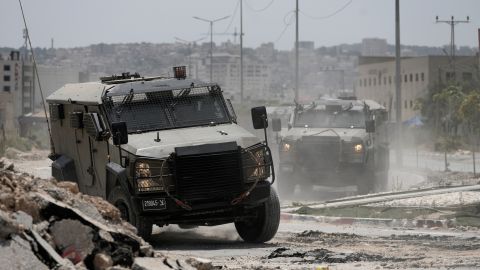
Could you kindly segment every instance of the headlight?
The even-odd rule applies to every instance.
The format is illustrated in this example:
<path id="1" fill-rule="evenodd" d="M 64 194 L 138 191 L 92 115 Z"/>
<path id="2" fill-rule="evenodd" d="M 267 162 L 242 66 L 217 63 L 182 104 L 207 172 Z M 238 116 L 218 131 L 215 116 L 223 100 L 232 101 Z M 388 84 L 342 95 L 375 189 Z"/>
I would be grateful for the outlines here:
<path id="1" fill-rule="evenodd" d="M 151 177 L 151 173 L 150 166 L 148 163 L 144 162 L 138 162 L 136 165 L 136 176 L 139 177 Z"/>
<path id="2" fill-rule="evenodd" d="M 163 191 L 165 190 L 163 183 L 172 190 L 172 176 L 166 163 L 163 167 L 163 172 L 161 172 L 162 168 L 163 160 L 143 160 L 135 162 L 135 179 L 137 186 L 137 190 L 140 192 Z M 160 178 L 160 176 L 163 176 L 163 182 Z"/>
<path id="3" fill-rule="evenodd" d="M 355 144 L 354 146 L 354 150 L 357 154 L 358 153 L 362 152 L 363 148 L 363 145 L 361 144 Z"/>
<path id="4" fill-rule="evenodd" d="M 266 147 L 262 145 L 254 148 L 248 148 L 242 153 L 243 159 L 244 172 L 245 178 L 247 182 L 251 182 L 255 181 L 260 178 L 261 179 L 266 178 L 270 176 L 270 172 L 269 168 L 270 168 L 271 159 L 267 152 Z"/>
<path id="5" fill-rule="evenodd" d="M 287 143 L 283 143 L 282 148 L 283 151 L 286 152 L 290 151 L 291 147 L 291 144 Z"/>

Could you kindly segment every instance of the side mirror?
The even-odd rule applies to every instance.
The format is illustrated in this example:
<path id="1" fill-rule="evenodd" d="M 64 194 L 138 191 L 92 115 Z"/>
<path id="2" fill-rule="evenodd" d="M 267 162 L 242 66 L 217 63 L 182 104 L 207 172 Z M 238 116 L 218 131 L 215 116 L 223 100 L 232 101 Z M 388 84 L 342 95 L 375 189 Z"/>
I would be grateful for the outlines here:
<path id="1" fill-rule="evenodd" d="M 128 142 L 128 137 L 127 126 L 125 122 L 113 122 L 111 126 L 111 130 L 113 142 L 113 144 L 119 146 L 117 145 L 127 144 Z"/>
<path id="2" fill-rule="evenodd" d="M 281 119 L 277 118 L 273 118 L 275 119 L 272 119 L 272 130 L 275 132 L 280 132 L 281 130 Z"/>
<path id="3" fill-rule="evenodd" d="M 267 116 L 266 108 L 265 106 L 261 106 L 259 107 L 255 107 L 251 109 L 252 120 L 254 128 L 255 129 L 264 129 L 268 127 L 268 123 Z"/>
<path id="4" fill-rule="evenodd" d="M 374 133 L 375 131 L 375 120 L 366 120 L 365 122 L 366 132 L 369 133 Z"/>
<path id="5" fill-rule="evenodd" d="M 105 129 L 101 120 L 100 119 L 99 115 L 96 113 L 84 113 L 83 116 L 83 123 L 85 128 L 88 135 L 92 137 L 97 141 L 101 141 L 105 132 Z"/>

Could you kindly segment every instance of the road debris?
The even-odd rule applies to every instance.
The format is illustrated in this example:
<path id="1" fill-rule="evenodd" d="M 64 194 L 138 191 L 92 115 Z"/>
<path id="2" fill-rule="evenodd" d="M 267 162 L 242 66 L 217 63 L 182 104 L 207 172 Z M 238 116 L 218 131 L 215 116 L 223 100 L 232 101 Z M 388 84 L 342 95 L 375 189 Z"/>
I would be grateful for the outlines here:
<path id="1" fill-rule="evenodd" d="M 290 248 L 278 248 L 271 253 L 267 258 L 271 259 L 283 257 L 293 257 L 302 259 L 300 260 L 296 260 L 291 262 L 300 263 L 307 263 L 311 264 L 322 263 L 345 263 L 365 261 L 392 261 L 394 258 L 387 258 L 380 255 L 374 254 L 370 254 L 359 252 L 348 253 L 331 251 L 323 248 L 306 251 L 291 250 Z M 395 260 L 404 260 L 396 258 Z"/>
<path id="2" fill-rule="evenodd" d="M 154 267 L 144 267 L 140 269 L 165 269 L 157 267 L 163 263 L 166 269 L 195 269 L 187 262 L 170 267 L 166 258 L 154 258 L 152 246 L 136 235 L 135 228 L 121 219 L 118 209 L 100 198 L 81 194 L 74 183 L 57 182 L 53 179 L 47 180 L 34 177 L 28 174 L 15 171 L 13 163 L 2 157 L 0 165 L 0 269 L 46 269 L 55 268 L 68 269 L 72 268 L 101 270 L 114 266 L 129 269 L 141 258 L 147 258 L 156 262 Z"/>

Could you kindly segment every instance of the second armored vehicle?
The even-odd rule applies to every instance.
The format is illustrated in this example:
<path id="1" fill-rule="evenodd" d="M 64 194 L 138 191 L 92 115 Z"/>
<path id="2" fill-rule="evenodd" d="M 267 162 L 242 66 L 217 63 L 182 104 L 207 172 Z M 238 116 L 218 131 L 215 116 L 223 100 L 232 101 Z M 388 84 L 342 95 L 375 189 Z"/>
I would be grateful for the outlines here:
<path id="1" fill-rule="evenodd" d="M 352 185 L 356 185 L 359 193 L 365 193 L 382 188 L 387 180 L 387 176 L 389 165 L 389 150 L 384 125 L 387 115 L 385 108 L 374 101 L 368 100 L 362 101 L 351 98 L 347 100 L 341 99 L 325 99 L 307 104 L 297 104 L 288 123 L 288 129 L 282 130 L 279 135 L 279 192 L 284 195 L 291 194 L 298 183 L 305 189 L 311 189 L 314 184 L 326 186 L 334 186 L 338 187 Z M 281 130 L 279 121 L 274 121 L 274 131 Z"/>

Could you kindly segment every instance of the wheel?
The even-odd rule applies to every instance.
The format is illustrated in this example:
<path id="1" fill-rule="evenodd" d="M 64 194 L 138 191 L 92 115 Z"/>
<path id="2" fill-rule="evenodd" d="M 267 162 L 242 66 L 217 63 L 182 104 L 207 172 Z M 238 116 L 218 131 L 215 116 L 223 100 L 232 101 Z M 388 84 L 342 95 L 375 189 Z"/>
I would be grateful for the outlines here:
<path id="1" fill-rule="evenodd" d="M 277 182 L 277 187 L 279 195 L 282 199 L 282 200 L 287 199 L 291 199 L 293 196 L 295 192 L 296 182 L 293 177 L 293 174 L 289 173 L 285 173 L 281 175 L 283 176 L 279 176 L 276 182 Z"/>
<path id="2" fill-rule="evenodd" d="M 358 194 L 362 195 L 367 194 L 374 192 L 374 191 L 376 180 L 375 174 L 371 171 L 367 169 L 359 176 L 359 179 L 357 179 L 357 190 Z"/>
<path id="3" fill-rule="evenodd" d="M 263 243 L 268 241 L 272 239 L 275 235 L 278 229 L 280 220 L 280 209 L 279 200 L 275 190 L 271 186 L 269 199 L 256 209 L 258 214 L 256 218 L 251 220 L 241 221 L 235 222 L 235 226 L 237 231 L 240 236 L 245 242 L 254 243 Z"/>
<path id="4" fill-rule="evenodd" d="M 137 234 L 146 240 L 150 238 L 152 231 L 152 223 L 143 218 L 138 215 L 134 209 L 129 195 L 125 192 L 123 188 L 117 185 L 109 194 L 108 201 L 118 208 L 120 212 L 122 218 L 130 223 L 137 228 Z"/>

